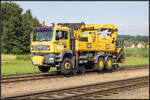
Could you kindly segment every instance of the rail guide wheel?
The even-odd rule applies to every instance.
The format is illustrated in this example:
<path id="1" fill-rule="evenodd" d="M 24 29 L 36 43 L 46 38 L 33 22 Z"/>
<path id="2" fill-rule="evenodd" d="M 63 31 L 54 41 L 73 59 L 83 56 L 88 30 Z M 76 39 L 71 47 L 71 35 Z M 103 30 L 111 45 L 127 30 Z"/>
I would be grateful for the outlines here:
<path id="1" fill-rule="evenodd" d="M 50 67 L 48 66 L 38 66 L 39 70 L 42 72 L 48 72 L 50 69 Z"/>
<path id="2" fill-rule="evenodd" d="M 62 74 L 70 74 L 71 70 L 72 72 L 72 67 L 73 65 L 70 59 L 69 58 L 65 58 L 62 63 L 61 66 L 61 68 L 60 69 Z"/>
<path id="3" fill-rule="evenodd" d="M 73 68 L 72 70 L 72 74 L 75 75 L 78 73 L 79 69 L 77 68 Z"/>
<path id="4" fill-rule="evenodd" d="M 120 67 L 119 68 L 119 64 L 113 64 L 113 72 L 114 70 L 119 71 Z"/>
<path id="5" fill-rule="evenodd" d="M 84 73 L 86 72 L 86 69 L 84 65 L 80 66 L 79 67 L 79 72 L 83 74 Z"/>
<path id="6" fill-rule="evenodd" d="M 112 57 L 108 57 L 106 63 L 106 67 L 105 65 L 106 70 L 112 71 L 111 70 L 113 69 L 113 65 L 114 61 Z"/>
<path id="7" fill-rule="evenodd" d="M 104 58 L 103 57 L 99 57 L 98 62 L 96 66 L 97 71 L 102 71 L 104 69 L 105 63 Z"/>

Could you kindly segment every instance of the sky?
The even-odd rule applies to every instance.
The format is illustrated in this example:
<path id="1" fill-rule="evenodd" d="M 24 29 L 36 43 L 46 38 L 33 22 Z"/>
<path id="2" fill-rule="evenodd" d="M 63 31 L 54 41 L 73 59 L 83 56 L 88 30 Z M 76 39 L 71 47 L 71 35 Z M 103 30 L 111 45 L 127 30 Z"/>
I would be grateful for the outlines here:
<path id="1" fill-rule="evenodd" d="M 69 23 L 76 22 L 78 23 L 82 21 L 88 24 L 113 24 L 118 28 L 120 36 L 121 35 L 149 35 L 149 6 L 148 1 L 133 1 L 135 2 L 127 1 L 106 1 L 108 2 L 100 1 L 87 1 L 83 2 L 79 1 L 53 1 L 15 1 L 22 9 L 23 7 L 23 12 L 24 14 L 26 10 L 30 9 L 34 18 L 35 16 L 40 22 L 41 24 L 44 20 L 46 24 L 46 25 L 50 26 L 52 22 L 56 23 L 71 22 Z"/>

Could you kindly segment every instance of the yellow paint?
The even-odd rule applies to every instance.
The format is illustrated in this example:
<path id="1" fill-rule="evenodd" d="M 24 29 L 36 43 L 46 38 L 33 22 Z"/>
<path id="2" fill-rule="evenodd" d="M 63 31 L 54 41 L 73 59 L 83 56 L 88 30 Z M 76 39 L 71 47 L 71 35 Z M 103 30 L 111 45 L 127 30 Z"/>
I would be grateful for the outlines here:
<path id="1" fill-rule="evenodd" d="M 82 32 L 82 30 L 84 27 L 84 26 L 79 30 L 75 30 L 74 33 L 77 38 L 76 39 L 76 51 L 108 51 L 112 52 L 115 51 L 115 46 L 116 46 L 115 42 L 113 45 L 112 42 L 114 37 L 114 41 L 116 41 L 117 33 L 116 31 L 112 32 L 110 35 L 110 36 L 103 35 L 99 35 L 98 33 L 98 29 L 104 28 L 109 29 L 116 29 L 116 27 L 112 24 L 103 24 L 105 25 L 96 24 L 98 25 L 94 24 L 88 24 L 90 25 L 85 25 L 85 29 L 86 28 L 94 27 L 95 30 L 86 30 Z M 88 37 L 88 42 L 84 41 L 80 41 L 79 38 L 80 37 Z M 87 48 L 87 43 L 91 43 L 92 48 Z M 82 34 L 85 32 L 91 32 L 91 34 Z M 106 49 L 106 44 L 109 44 L 109 49 Z"/>
<path id="2" fill-rule="evenodd" d="M 70 63 L 66 63 L 65 66 L 66 69 L 70 69 Z"/>
<path id="3" fill-rule="evenodd" d="M 112 63 L 110 59 L 108 61 L 108 67 L 110 68 L 112 65 Z"/>
<path id="4" fill-rule="evenodd" d="M 116 52 L 119 53 L 121 49 L 122 48 L 117 48 Z"/>
<path id="5" fill-rule="evenodd" d="M 31 45 L 34 46 L 41 44 L 42 45 L 50 45 L 50 50 L 48 51 L 39 51 L 31 50 L 30 48 L 30 52 L 33 53 L 60 53 L 65 50 L 69 50 L 69 33 L 68 34 L 68 39 L 58 40 L 57 42 L 56 37 L 56 30 L 60 30 L 69 32 L 69 30 L 69 28 L 67 27 L 56 26 L 54 29 L 54 31 L 53 36 L 51 41 L 49 41 L 35 42 L 31 41 Z M 66 47 L 67 48 L 64 48 L 64 44 Z M 60 49 L 57 48 L 61 47 L 60 48 Z"/>
<path id="6" fill-rule="evenodd" d="M 99 35 L 98 33 L 98 29 L 103 29 L 101 28 L 110 29 L 116 29 L 116 27 L 112 24 L 86 24 L 85 26 L 83 25 L 80 29 L 76 30 L 74 30 L 74 36 L 76 41 L 75 42 L 75 51 L 83 51 L 87 52 L 94 51 L 105 51 L 114 52 L 116 49 L 116 44 L 111 42 L 113 41 L 113 37 L 115 42 L 116 41 L 117 35 L 117 31 L 113 31 L 110 35 L 110 36 L 103 35 Z M 54 30 L 53 37 L 51 41 L 35 42 L 31 41 L 31 44 L 32 46 L 39 45 L 40 42 L 43 45 L 50 45 L 50 50 L 48 51 L 39 51 L 31 50 L 31 53 L 60 53 L 65 50 L 69 50 L 69 33 L 68 35 L 68 39 L 62 39 L 57 41 L 56 38 L 56 30 L 60 30 L 70 32 L 70 29 L 68 27 L 56 26 L 55 25 Z M 80 41 L 81 36 L 82 37 L 87 37 L 88 39 L 88 41 Z M 92 34 L 81 34 L 84 32 L 89 32 Z M 86 44 L 90 43 L 91 47 L 92 48 L 87 48 L 88 45 Z M 109 48 L 107 49 L 106 50 L 106 45 L 109 45 Z M 91 29 L 94 28 L 94 30 L 89 30 L 87 29 Z M 82 30 L 85 28 L 87 30 Z M 65 47 L 67 48 L 64 48 Z"/>
<path id="7" fill-rule="evenodd" d="M 104 63 L 102 63 L 104 62 L 100 60 L 99 63 L 99 67 L 102 68 L 103 68 Z"/>
<path id="8" fill-rule="evenodd" d="M 42 56 L 33 56 L 32 59 L 33 64 L 36 65 L 43 65 L 44 59 L 44 57 Z"/>

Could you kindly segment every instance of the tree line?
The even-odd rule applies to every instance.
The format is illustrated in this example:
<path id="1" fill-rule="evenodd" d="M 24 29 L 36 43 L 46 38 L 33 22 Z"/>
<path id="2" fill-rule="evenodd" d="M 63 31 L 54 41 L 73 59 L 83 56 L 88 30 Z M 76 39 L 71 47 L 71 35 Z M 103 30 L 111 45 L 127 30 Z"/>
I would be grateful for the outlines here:
<path id="1" fill-rule="evenodd" d="M 41 25 L 37 18 L 32 16 L 31 11 L 29 10 L 22 14 L 23 10 L 20 6 L 13 2 L 3 2 L 1 5 L 2 21 L 2 25 L 1 44 L 1 49 L 2 53 L 7 54 L 25 54 L 30 53 L 30 33 L 33 28 Z"/>
<path id="2" fill-rule="evenodd" d="M 148 42 L 149 41 L 149 37 L 147 36 L 143 36 L 137 35 L 137 36 L 123 35 L 119 35 L 116 37 L 120 40 L 131 42 L 135 43 L 136 44 L 139 42 Z"/>

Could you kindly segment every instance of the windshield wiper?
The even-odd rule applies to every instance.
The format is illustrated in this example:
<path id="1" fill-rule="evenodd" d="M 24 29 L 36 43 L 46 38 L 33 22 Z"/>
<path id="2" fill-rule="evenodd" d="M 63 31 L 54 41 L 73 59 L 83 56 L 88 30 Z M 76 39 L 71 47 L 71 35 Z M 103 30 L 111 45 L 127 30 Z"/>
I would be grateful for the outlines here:
<path id="1" fill-rule="evenodd" d="M 41 39 L 41 41 L 50 41 L 46 39 L 45 39 Z"/>

